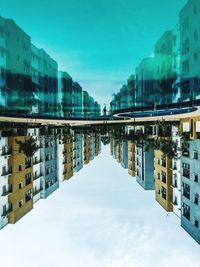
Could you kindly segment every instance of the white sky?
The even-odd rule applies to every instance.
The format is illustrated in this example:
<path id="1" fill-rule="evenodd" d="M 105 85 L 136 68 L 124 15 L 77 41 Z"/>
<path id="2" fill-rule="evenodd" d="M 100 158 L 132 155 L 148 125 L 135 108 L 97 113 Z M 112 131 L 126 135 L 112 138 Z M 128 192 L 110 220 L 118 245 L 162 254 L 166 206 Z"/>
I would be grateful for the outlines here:
<path id="1" fill-rule="evenodd" d="M 177 266 L 186 267 L 199 267 L 200 246 L 180 227 L 180 221 L 174 214 L 167 216 L 164 210 L 154 201 L 154 192 L 144 191 L 126 171 L 109 156 L 109 146 L 102 147 L 102 154 L 77 174 L 69 181 L 61 184 L 61 188 L 48 198 L 38 202 L 33 210 L 15 225 L 9 225 L 0 231 L 0 266 L 13 267 L 61 267 L 65 266 L 76 267 L 147 267 L 151 266 L 162 267 L 173 267 Z"/>

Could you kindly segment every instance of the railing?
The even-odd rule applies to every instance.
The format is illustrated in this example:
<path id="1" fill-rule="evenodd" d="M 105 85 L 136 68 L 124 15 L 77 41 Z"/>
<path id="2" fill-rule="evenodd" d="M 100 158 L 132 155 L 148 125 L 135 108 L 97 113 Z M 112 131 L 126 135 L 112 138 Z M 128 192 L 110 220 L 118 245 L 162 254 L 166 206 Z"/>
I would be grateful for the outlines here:
<path id="1" fill-rule="evenodd" d="M 2 176 L 4 176 L 8 175 L 12 173 L 12 168 L 10 165 L 7 169 L 3 169 L 2 174 Z"/>
<path id="2" fill-rule="evenodd" d="M 31 184 L 32 180 L 31 176 L 30 178 L 27 178 L 25 182 L 26 186 L 30 184 Z"/>
<path id="3" fill-rule="evenodd" d="M 9 209 L 3 210 L 2 216 L 4 217 L 9 215 L 12 211 L 12 207 L 7 208 Z"/>
<path id="4" fill-rule="evenodd" d="M 12 188 L 10 185 L 8 189 L 3 189 L 2 196 L 6 196 L 10 194 L 11 192 L 12 194 Z"/>
<path id="5" fill-rule="evenodd" d="M 36 180 L 43 176 L 43 173 L 41 173 L 39 174 L 34 176 L 33 179 L 34 180 Z"/>
<path id="6" fill-rule="evenodd" d="M 33 161 L 33 165 L 39 164 L 39 163 L 43 162 L 42 158 L 41 158 L 37 160 L 35 160 Z"/>
<path id="7" fill-rule="evenodd" d="M 7 148 L 9 149 L 2 149 L 1 157 L 2 156 L 7 156 L 12 154 L 12 148 Z"/>

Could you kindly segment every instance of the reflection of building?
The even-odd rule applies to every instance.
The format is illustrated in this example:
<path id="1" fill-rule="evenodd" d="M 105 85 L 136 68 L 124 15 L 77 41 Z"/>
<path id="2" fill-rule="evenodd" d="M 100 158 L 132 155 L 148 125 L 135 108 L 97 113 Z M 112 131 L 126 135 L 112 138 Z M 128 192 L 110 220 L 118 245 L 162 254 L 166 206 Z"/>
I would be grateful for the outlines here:
<path id="1" fill-rule="evenodd" d="M 128 142 L 127 140 L 123 140 L 121 144 L 121 164 L 123 168 L 127 169 L 128 167 Z"/>
<path id="2" fill-rule="evenodd" d="M 60 71 L 58 75 L 58 101 L 60 105 L 61 111 L 61 116 L 68 117 L 70 117 L 72 114 L 72 79 L 68 73 L 66 72 L 62 72 Z"/>
<path id="3" fill-rule="evenodd" d="M 1 135 L 0 142 L 0 229 L 5 226 L 8 222 L 8 216 L 11 211 L 12 211 L 12 207 L 8 200 L 8 196 L 12 193 L 12 187 L 10 183 L 9 182 L 9 176 L 11 175 L 12 171 L 12 167 L 9 162 L 9 158 L 11 157 L 12 153 L 12 149 L 8 142 L 8 138 L 6 137 L 2 137 Z"/>
<path id="4" fill-rule="evenodd" d="M 194 141 L 183 142 L 182 147 L 182 154 L 181 161 L 182 165 L 181 178 L 181 201 L 182 205 L 181 212 L 181 226 L 200 244 L 200 208 L 199 210 L 200 201 L 199 203 L 200 189 L 199 185 L 200 179 L 200 161 L 199 163 L 200 156 L 198 148 L 200 147 L 200 140 L 192 140 Z"/>
<path id="5" fill-rule="evenodd" d="M 145 146 L 141 140 L 141 144 L 139 141 L 137 144 L 135 149 L 136 151 L 135 157 L 136 167 L 136 179 L 139 184 L 146 190 L 150 190 L 154 189 L 154 175 L 153 156 L 153 149 L 151 148 L 147 151 L 145 151 Z"/>
<path id="6" fill-rule="evenodd" d="M 95 156 L 95 138 L 94 133 L 90 133 L 89 136 L 89 158 L 91 162 L 94 158 Z"/>
<path id="7" fill-rule="evenodd" d="M 6 107 L 7 103 L 6 86 L 6 49 L 6 39 L 5 22 L 4 20 L 1 16 L 0 18 L 0 109 Z"/>
<path id="8" fill-rule="evenodd" d="M 172 189 L 171 185 L 172 175 L 172 160 L 167 157 L 159 150 L 155 150 L 154 164 L 155 170 L 154 172 L 155 176 L 155 188 L 156 200 L 167 212 L 173 211 L 172 200 Z"/>
<path id="9" fill-rule="evenodd" d="M 49 196 L 51 194 L 59 187 L 59 183 L 57 173 L 57 140 L 56 140 L 54 135 L 50 133 L 49 135 L 41 136 L 42 152 L 42 156 L 44 159 L 44 163 L 43 167 L 44 171 L 44 176 L 42 176 L 41 181 L 41 198 L 45 198 Z"/>
<path id="10" fill-rule="evenodd" d="M 174 100 L 172 98 L 173 92 L 172 87 L 173 89 L 173 84 L 176 80 L 177 79 L 176 68 L 177 68 L 174 61 L 174 48 L 173 50 L 174 45 L 178 40 L 177 36 L 175 36 L 173 31 L 166 31 L 157 42 L 155 46 L 155 63 L 154 69 L 155 67 L 154 78 L 154 95 L 156 103 L 170 103 Z"/>
<path id="11" fill-rule="evenodd" d="M 176 158 L 175 156 L 172 160 L 172 178 L 171 182 L 172 190 L 172 196 L 173 212 L 179 217 L 180 217 L 181 211 L 181 193 L 180 195 L 181 187 L 181 162 L 180 158 L 181 154 L 181 138 L 179 135 L 179 127 L 173 126 L 172 129 L 172 140 L 176 145 Z"/>
<path id="12" fill-rule="evenodd" d="M 64 172 L 63 171 L 64 176 L 64 180 L 66 180 L 70 179 L 73 175 L 73 138 L 72 134 L 68 133 L 68 134 L 65 133 L 63 137 L 64 148 L 63 152 L 63 156 Z"/>
<path id="13" fill-rule="evenodd" d="M 100 154 L 101 150 L 101 138 L 100 134 L 97 134 L 96 132 L 95 137 L 95 156 L 98 156 Z"/>
<path id="14" fill-rule="evenodd" d="M 136 73 L 135 90 L 135 100 L 136 106 L 141 106 L 151 104 L 155 103 L 154 102 L 153 96 L 154 88 L 154 68 L 155 62 L 154 58 L 144 58 L 141 62 L 136 69 Z"/>
<path id="15" fill-rule="evenodd" d="M 12 154 L 9 160 L 9 165 L 12 166 L 12 172 L 9 178 L 9 183 L 12 189 L 12 193 L 8 197 L 8 201 L 11 207 L 11 211 L 8 217 L 9 223 L 14 223 L 17 221 L 27 213 L 33 208 L 33 170 L 32 159 L 27 157 L 21 150 L 19 144 L 16 143 L 16 139 L 18 141 L 24 142 L 30 138 L 25 136 L 18 136 L 14 137 L 9 137 L 9 144 L 12 148 Z M 5 168 L 5 173 L 8 173 Z"/>
<path id="16" fill-rule="evenodd" d="M 179 20 L 180 18 L 180 34 L 181 54 L 180 58 L 181 70 L 182 97 L 183 100 L 195 99 L 200 97 L 200 58 L 199 51 L 200 47 L 199 43 L 200 39 L 199 24 L 200 26 L 199 5 L 199 0 L 189 0 L 180 13 Z"/>
<path id="17" fill-rule="evenodd" d="M 33 162 L 32 160 L 33 168 L 33 203 L 34 203 L 40 199 L 41 187 L 41 181 L 44 177 L 44 157 L 42 157 L 42 148 L 40 138 L 40 134 L 39 129 L 34 128 L 32 129 L 28 129 L 28 132 L 27 132 L 29 136 L 32 136 L 36 142 L 38 148 L 33 157 Z"/>
<path id="18" fill-rule="evenodd" d="M 29 105 L 28 101 L 32 93 L 31 78 L 31 41 L 30 36 L 27 35 L 21 28 L 17 26 L 13 20 L 9 19 L 4 19 L 4 25 L 3 29 L 6 37 L 5 43 L 6 47 L 4 52 L 3 52 L 5 60 L 6 78 L 7 83 L 6 85 L 9 89 L 7 89 L 8 94 L 7 99 L 7 104 L 9 109 L 19 110 L 23 110 L 28 113 L 29 109 Z"/>
<path id="19" fill-rule="evenodd" d="M 83 167 L 83 135 L 80 133 L 74 133 L 74 137 L 73 150 L 73 160 L 74 158 L 73 162 L 74 166 L 73 167 L 73 171 L 76 172 L 80 171 Z"/>
<path id="20" fill-rule="evenodd" d="M 84 164 L 88 164 L 90 160 L 90 159 L 89 152 L 90 154 L 89 150 L 90 152 L 89 140 L 89 136 L 88 134 L 84 134 Z"/>
<path id="21" fill-rule="evenodd" d="M 136 146 L 134 142 L 130 141 L 128 141 L 128 172 L 131 176 L 135 177 L 136 175 L 135 154 L 135 150 Z"/>

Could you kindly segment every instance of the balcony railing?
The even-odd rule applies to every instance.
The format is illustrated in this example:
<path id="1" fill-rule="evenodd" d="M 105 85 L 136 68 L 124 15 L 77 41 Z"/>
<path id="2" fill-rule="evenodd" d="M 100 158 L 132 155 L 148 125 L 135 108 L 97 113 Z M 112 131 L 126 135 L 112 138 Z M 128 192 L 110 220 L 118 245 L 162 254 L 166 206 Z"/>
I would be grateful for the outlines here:
<path id="1" fill-rule="evenodd" d="M 41 173 L 37 175 L 34 175 L 33 180 L 36 180 L 43 176 L 43 173 Z"/>
<path id="2" fill-rule="evenodd" d="M 4 187 L 3 189 L 2 196 L 6 196 L 10 194 L 11 192 L 12 194 L 12 186 L 8 186 L 10 187 L 6 189 Z"/>
<path id="3" fill-rule="evenodd" d="M 3 210 L 2 216 L 5 217 L 9 215 L 12 211 L 12 207 L 7 208 L 9 209 Z"/>
<path id="4" fill-rule="evenodd" d="M 26 186 L 30 184 L 31 184 L 32 180 L 32 178 L 30 176 L 28 179 L 27 177 L 25 182 Z"/>
<path id="5" fill-rule="evenodd" d="M 40 188 L 38 189 L 37 189 L 33 192 L 33 196 L 34 196 L 40 193 L 42 189 Z"/>
<path id="6" fill-rule="evenodd" d="M 39 164 L 39 163 L 43 162 L 42 158 L 38 159 L 33 161 L 33 165 Z"/>
<path id="7" fill-rule="evenodd" d="M 2 150 L 1 156 L 7 156 L 12 154 L 12 148 L 10 147 L 11 148 L 3 149 Z"/>
<path id="8" fill-rule="evenodd" d="M 10 175 L 12 172 L 12 168 L 10 165 L 7 169 L 3 169 L 2 174 L 2 176 Z"/>
<path id="9" fill-rule="evenodd" d="M 178 186 L 177 181 L 178 180 L 174 179 L 172 181 L 172 186 L 173 188 L 177 188 Z"/>

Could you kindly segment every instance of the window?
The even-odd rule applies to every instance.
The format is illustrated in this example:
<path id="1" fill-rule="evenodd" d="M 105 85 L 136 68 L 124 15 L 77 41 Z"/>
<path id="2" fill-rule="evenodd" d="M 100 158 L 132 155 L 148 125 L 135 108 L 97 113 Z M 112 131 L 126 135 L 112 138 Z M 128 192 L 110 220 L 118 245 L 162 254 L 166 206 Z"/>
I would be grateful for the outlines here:
<path id="1" fill-rule="evenodd" d="M 20 200 L 19 203 L 19 207 L 22 207 L 23 205 L 23 200 Z"/>
<path id="2" fill-rule="evenodd" d="M 198 183 L 198 174 L 194 173 L 194 182 Z"/>
<path id="3" fill-rule="evenodd" d="M 197 160 L 198 160 L 198 151 L 194 151 L 193 154 L 193 158 Z"/>
<path id="4" fill-rule="evenodd" d="M 19 185 L 19 190 L 23 188 L 23 182 L 20 182 Z"/>
<path id="5" fill-rule="evenodd" d="M 195 218 L 194 225 L 198 230 L 199 226 L 199 223 Z"/>
<path id="6" fill-rule="evenodd" d="M 195 194 L 194 199 L 194 204 L 198 205 L 199 201 L 199 197 L 198 194 Z"/>
<path id="7" fill-rule="evenodd" d="M 189 220 L 190 222 L 190 208 L 187 204 L 183 203 L 183 209 L 182 213 L 183 211 L 183 216 Z"/>
<path id="8" fill-rule="evenodd" d="M 19 164 L 19 171 L 22 171 L 23 169 L 23 165 L 21 164 Z"/>

